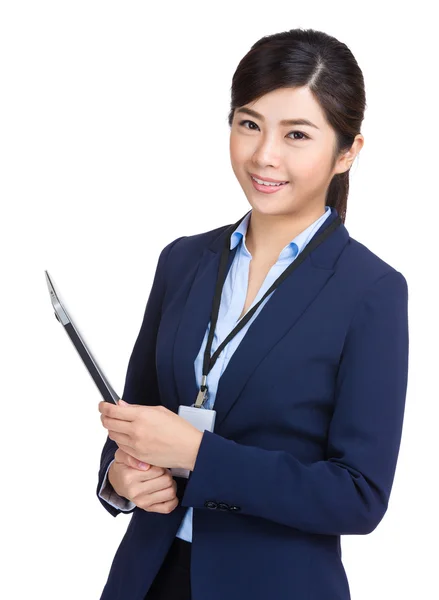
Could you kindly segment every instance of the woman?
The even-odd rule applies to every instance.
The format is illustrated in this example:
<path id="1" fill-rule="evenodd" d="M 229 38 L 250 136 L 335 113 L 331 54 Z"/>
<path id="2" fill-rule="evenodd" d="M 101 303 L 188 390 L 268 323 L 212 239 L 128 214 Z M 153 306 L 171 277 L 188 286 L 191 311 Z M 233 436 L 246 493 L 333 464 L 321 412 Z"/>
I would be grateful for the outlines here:
<path id="1" fill-rule="evenodd" d="M 234 75 L 229 120 L 231 165 L 252 209 L 234 224 L 175 240 L 162 249 L 143 321 L 129 362 L 122 402 L 117 406 L 100 402 L 101 421 L 109 434 L 102 452 L 97 493 L 103 505 L 114 517 L 122 511 L 134 513 L 115 556 L 101 600 L 215 600 L 268 599 L 349 600 L 350 590 L 341 558 L 340 535 L 372 533 L 385 514 L 393 482 L 401 438 L 408 372 L 408 291 L 405 276 L 351 237 L 344 225 L 350 168 L 364 141 L 360 131 L 365 109 L 364 76 L 346 45 L 320 31 L 297 29 L 261 38 L 242 59 Z M 179 415 L 186 407 L 188 419 Z"/>

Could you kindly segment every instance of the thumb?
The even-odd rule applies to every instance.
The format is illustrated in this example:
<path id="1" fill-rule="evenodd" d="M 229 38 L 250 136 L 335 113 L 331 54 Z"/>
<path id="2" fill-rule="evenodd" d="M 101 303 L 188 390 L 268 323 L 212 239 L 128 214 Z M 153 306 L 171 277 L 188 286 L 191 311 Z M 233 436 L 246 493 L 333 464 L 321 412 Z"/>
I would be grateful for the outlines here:
<path id="1" fill-rule="evenodd" d="M 119 399 L 118 404 L 121 405 L 129 406 L 129 403 L 125 402 L 123 399 Z"/>

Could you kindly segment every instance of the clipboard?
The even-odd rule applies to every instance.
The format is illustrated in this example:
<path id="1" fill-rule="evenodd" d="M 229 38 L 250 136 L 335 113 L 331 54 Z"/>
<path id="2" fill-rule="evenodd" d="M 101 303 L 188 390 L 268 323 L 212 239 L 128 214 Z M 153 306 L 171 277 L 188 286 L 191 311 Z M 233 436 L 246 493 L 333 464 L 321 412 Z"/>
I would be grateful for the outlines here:
<path id="1" fill-rule="evenodd" d="M 56 318 L 60 322 L 76 349 L 89 373 L 99 390 L 104 400 L 105 401 L 118 405 L 119 397 L 111 386 L 85 342 L 82 338 L 76 326 L 67 311 L 65 307 L 61 302 L 55 290 L 50 278 L 47 270 L 45 270 L 46 279 L 52 304 Z"/>

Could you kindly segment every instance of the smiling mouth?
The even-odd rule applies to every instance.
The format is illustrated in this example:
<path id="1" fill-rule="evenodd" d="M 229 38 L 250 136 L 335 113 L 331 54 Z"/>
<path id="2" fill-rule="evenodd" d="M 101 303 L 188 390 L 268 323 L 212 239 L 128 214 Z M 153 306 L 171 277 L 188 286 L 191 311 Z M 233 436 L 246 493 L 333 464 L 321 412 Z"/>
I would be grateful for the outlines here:
<path id="1" fill-rule="evenodd" d="M 290 182 L 288 181 L 282 181 L 278 182 L 270 181 L 265 181 L 256 177 L 253 177 L 253 175 L 250 175 L 250 178 L 254 184 L 265 187 L 270 188 L 278 188 L 288 184 Z"/>
<path id="2" fill-rule="evenodd" d="M 290 183 L 288 182 L 277 184 L 261 184 L 257 182 L 253 176 L 250 176 L 251 182 L 254 189 L 259 193 L 265 195 L 272 195 L 280 191 Z"/>
<path id="3" fill-rule="evenodd" d="M 263 185 L 267 187 L 278 187 L 286 184 L 290 182 L 286 181 L 282 182 L 270 182 L 257 178 L 252 175 L 250 175 L 251 179 L 256 183 L 259 185 Z"/>

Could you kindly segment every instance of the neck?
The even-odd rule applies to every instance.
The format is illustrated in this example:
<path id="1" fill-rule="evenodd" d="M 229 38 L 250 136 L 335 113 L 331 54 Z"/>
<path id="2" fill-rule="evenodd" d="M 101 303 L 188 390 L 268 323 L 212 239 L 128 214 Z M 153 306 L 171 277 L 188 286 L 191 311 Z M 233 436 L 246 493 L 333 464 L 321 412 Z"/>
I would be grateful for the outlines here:
<path id="1" fill-rule="evenodd" d="M 320 208 L 304 215 L 266 215 L 253 210 L 250 218 L 246 235 L 246 245 L 253 258 L 267 259 L 269 257 L 276 260 L 284 247 L 291 242 L 294 238 L 325 213 L 326 207 Z"/>

